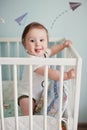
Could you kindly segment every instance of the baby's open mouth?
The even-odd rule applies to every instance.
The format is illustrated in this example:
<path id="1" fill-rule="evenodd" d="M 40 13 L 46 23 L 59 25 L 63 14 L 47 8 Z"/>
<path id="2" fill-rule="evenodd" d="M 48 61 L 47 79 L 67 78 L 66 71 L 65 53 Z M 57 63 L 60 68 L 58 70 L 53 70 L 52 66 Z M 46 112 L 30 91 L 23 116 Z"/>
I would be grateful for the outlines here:
<path id="1" fill-rule="evenodd" d="M 35 52 L 39 52 L 38 53 L 43 50 L 42 49 L 42 48 L 37 48 L 39 49 L 35 49 Z"/>

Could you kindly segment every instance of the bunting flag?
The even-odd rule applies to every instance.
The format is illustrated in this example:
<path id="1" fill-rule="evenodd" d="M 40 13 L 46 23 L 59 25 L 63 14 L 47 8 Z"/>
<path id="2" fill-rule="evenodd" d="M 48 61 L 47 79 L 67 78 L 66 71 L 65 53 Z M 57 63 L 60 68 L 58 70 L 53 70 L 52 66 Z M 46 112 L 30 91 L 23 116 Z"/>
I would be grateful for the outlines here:
<path id="1" fill-rule="evenodd" d="M 69 2 L 70 7 L 73 11 L 78 8 L 81 4 L 82 3 L 76 2 Z"/>
<path id="2" fill-rule="evenodd" d="M 28 13 L 26 13 L 22 15 L 15 19 L 16 22 L 20 25 L 21 25 L 23 20 L 26 16 Z"/>

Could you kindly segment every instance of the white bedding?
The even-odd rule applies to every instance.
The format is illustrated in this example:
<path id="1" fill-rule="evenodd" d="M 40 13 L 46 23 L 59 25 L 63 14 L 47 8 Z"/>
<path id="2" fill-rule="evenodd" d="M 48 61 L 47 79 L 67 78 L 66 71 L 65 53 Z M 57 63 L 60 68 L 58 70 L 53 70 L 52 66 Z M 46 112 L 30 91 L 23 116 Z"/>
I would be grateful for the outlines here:
<path id="1" fill-rule="evenodd" d="M 37 115 L 33 116 L 33 130 L 43 130 L 43 116 L 41 115 Z M 19 130 L 29 130 L 29 116 L 21 116 L 17 119 L 19 119 Z M 58 120 L 55 118 L 48 116 L 47 117 L 47 130 L 52 130 L 50 129 L 57 130 L 58 130 Z M 7 117 L 9 118 L 4 118 L 5 130 L 15 130 L 15 117 Z M 0 122 L 0 130 L 2 130 L 1 127 L 1 119 Z"/>

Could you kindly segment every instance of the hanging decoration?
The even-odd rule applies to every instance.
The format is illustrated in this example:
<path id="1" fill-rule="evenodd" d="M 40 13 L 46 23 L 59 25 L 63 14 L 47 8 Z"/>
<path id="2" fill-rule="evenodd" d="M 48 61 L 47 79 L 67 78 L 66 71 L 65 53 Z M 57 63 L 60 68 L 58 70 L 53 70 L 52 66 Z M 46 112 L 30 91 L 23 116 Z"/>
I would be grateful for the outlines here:
<path id="1" fill-rule="evenodd" d="M 15 21 L 19 24 L 17 25 L 22 25 L 23 20 L 25 19 L 28 13 L 26 13 L 16 18 Z"/>
<path id="2" fill-rule="evenodd" d="M 78 7 L 82 5 L 82 3 L 78 2 L 69 2 L 70 9 L 73 11 L 77 9 Z M 62 11 L 58 16 L 56 16 L 51 25 L 51 30 L 53 28 L 56 21 L 62 16 L 69 11 L 67 10 Z"/>
<path id="3" fill-rule="evenodd" d="M 78 8 L 81 4 L 82 3 L 74 2 L 69 2 L 70 7 L 73 11 Z"/>

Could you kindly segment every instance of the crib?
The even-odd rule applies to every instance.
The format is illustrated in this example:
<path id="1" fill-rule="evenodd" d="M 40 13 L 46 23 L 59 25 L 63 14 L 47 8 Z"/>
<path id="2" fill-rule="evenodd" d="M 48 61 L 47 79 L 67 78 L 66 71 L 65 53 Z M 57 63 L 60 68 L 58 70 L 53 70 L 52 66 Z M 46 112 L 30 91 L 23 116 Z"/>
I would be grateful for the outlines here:
<path id="1" fill-rule="evenodd" d="M 33 61 L 33 59 L 26 57 L 26 54 L 24 48 L 22 47 L 20 38 L 0 38 L 0 130 L 25 130 L 23 129 L 30 130 L 48 130 L 52 129 L 57 130 L 77 130 L 78 122 L 79 104 L 80 92 L 81 76 L 82 60 L 80 56 L 73 46 L 73 45 L 67 48 L 62 52 L 58 55 L 50 58 L 42 59 L 37 61 L 37 59 Z M 44 97 L 43 111 L 42 113 L 33 115 L 32 112 L 32 84 L 33 86 L 32 79 L 32 66 L 36 64 L 37 66 L 38 64 L 46 66 L 45 67 L 44 80 L 45 82 L 43 99 Z M 29 100 L 30 104 L 29 113 L 31 113 L 27 116 L 23 116 L 20 111 L 20 109 L 18 105 L 18 84 L 22 85 L 21 84 L 21 77 L 24 65 L 28 65 L 29 67 L 29 76 L 30 74 L 29 87 L 30 96 Z M 60 77 L 58 93 L 58 102 L 55 102 L 56 106 L 56 109 L 58 104 L 58 110 L 57 108 L 56 113 L 51 111 L 49 115 L 49 113 L 47 113 L 48 107 L 48 66 L 54 67 L 56 69 L 58 65 L 60 73 Z M 76 76 L 75 78 L 68 81 L 67 82 L 67 102 L 64 111 L 62 111 L 63 109 L 63 88 L 64 84 L 63 77 L 63 72 L 73 67 L 76 71 Z M 51 38 L 50 37 L 49 42 L 50 45 L 55 44 L 60 44 L 66 39 L 62 38 Z M 13 115 L 10 115 L 11 111 L 7 116 L 5 112 L 9 110 L 11 106 L 12 105 L 14 113 Z M 53 109 L 50 110 L 54 110 L 54 107 Z M 12 104 L 9 103 L 12 102 Z"/>

